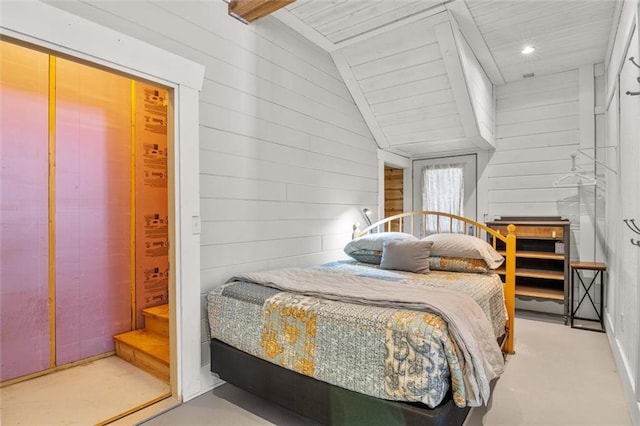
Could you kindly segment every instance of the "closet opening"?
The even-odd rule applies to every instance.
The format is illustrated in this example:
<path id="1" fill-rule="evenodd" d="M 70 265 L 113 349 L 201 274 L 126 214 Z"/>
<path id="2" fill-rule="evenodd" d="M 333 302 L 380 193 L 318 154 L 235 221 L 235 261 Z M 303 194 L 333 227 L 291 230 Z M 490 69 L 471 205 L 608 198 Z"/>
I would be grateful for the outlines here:
<path id="1" fill-rule="evenodd" d="M 75 394 L 87 401 L 92 391 L 98 399 L 108 400 L 102 391 L 112 390 L 112 408 L 86 407 L 95 415 L 79 423 L 108 422 L 171 395 L 169 308 L 170 281 L 170 247 L 175 236 L 170 232 L 171 215 L 168 197 L 172 193 L 170 136 L 173 89 L 5 38 L 0 41 L 1 64 L 0 181 L 1 208 L 0 223 L 1 362 L 0 377 L 4 401 L 8 403 L 21 388 L 56 375 L 56 387 L 64 375 L 78 389 L 50 388 L 46 393 L 63 395 L 66 401 Z M 71 374 L 79 369 L 96 371 L 79 379 Z M 32 413 L 24 412 L 21 421 L 27 420 Z"/>

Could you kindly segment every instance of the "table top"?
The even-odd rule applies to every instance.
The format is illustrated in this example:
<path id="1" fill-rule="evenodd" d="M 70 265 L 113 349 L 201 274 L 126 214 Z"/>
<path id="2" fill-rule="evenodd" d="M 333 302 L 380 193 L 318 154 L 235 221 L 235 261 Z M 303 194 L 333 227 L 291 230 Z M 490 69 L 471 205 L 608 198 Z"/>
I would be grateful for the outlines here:
<path id="1" fill-rule="evenodd" d="M 570 265 L 572 269 L 576 269 L 597 270 L 606 270 L 607 268 L 605 263 L 599 262 L 588 262 L 574 261 L 570 263 Z"/>

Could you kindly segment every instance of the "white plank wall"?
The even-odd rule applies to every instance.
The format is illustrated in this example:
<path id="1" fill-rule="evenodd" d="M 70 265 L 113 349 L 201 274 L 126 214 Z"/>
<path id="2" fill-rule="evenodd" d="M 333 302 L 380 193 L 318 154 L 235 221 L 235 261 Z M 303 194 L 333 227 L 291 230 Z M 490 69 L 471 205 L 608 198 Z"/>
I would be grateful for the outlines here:
<path id="1" fill-rule="evenodd" d="M 554 188 L 553 182 L 571 171 L 570 154 L 579 148 L 580 125 L 579 118 L 579 73 L 576 70 L 522 80 L 496 87 L 497 104 L 496 123 L 497 150 L 490 156 L 488 170 L 489 192 L 489 215 L 520 216 L 562 216 L 571 220 L 574 236 L 578 235 L 577 230 L 580 212 L 578 188 Z"/>
<path id="2" fill-rule="evenodd" d="M 315 264 L 343 256 L 342 247 L 350 239 L 352 223 L 363 221 L 359 211 L 365 206 L 377 212 L 377 166 L 376 145 L 329 55 L 297 35 L 270 16 L 248 27 L 228 16 L 226 3 L 178 1 L 148 2 L 65 2 L 50 4 L 206 65 L 205 83 L 200 96 L 200 185 L 202 222 L 201 259 L 202 367 L 209 363 L 206 323 L 205 294 L 235 273 L 281 267 Z M 212 379 L 203 378 L 203 387 Z"/>

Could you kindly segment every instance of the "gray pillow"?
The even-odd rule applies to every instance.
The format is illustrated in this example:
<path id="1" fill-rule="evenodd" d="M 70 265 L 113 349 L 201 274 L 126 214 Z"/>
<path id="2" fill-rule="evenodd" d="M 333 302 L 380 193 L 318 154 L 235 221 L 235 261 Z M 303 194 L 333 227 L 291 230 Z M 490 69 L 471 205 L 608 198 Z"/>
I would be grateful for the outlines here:
<path id="1" fill-rule="evenodd" d="M 414 236 L 406 233 L 398 232 L 382 232 L 380 233 L 374 233 L 363 236 L 350 241 L 345 247 L 344 252 L 353 258 L 361 262 L 376 264 L 380 264 L 384 241 L 395 240 L 403 240 L 420 241 Z"/>
<path id="2" fill-rule="evenodd" d="M 402 241 L 390 240 L 384 242 L 383 249 L 382 258 L 380 266 L 383 269 L 390 269 L 425 274 L 429 272 L 429 258 L 433 242 L 429 241 Z"/>

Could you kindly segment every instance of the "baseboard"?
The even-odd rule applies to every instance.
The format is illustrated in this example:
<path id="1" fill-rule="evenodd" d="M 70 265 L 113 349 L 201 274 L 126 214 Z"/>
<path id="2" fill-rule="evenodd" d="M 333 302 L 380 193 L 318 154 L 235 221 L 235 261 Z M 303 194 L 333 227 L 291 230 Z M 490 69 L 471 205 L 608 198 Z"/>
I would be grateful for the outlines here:
<path id="1" fill-rule="evenodd" d="M 611 317 L 608 313 L 605 316 L 605 324 L 607 332 L 607 336 L 614 359 L 622 385 L 632 422 L 635 425 L 640 425 L 640 402 L 638 402 L 634 393 L 634 383 L 629 370 L 624 360 L 614 332 L 614 328 Z"/>

